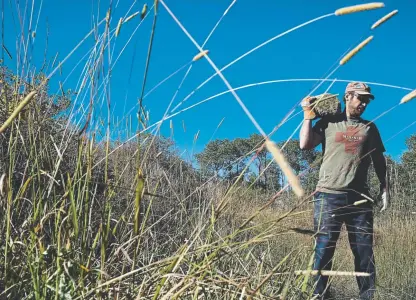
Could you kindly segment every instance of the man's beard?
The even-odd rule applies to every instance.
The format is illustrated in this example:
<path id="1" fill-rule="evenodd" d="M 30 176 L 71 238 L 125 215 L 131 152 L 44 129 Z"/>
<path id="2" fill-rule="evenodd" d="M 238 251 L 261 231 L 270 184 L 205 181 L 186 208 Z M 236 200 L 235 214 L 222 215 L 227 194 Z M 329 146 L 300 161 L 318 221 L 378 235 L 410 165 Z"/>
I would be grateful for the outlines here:
<path id="1" fill-rule="evenodd" d="M 361 112 L 357 109 L 353 109 L 351 110 L 350 111 L 350 116 L 354 117 L 358 117 L 363 113 Z"/>
<path id="2" fill-rule="evenodd" d="M 349 109 L 349 113 L 351 117 L 360 117 L 364 111 L 364 109 L 360 110 L 358 108 L 354 108 L 350 106 Z"/>

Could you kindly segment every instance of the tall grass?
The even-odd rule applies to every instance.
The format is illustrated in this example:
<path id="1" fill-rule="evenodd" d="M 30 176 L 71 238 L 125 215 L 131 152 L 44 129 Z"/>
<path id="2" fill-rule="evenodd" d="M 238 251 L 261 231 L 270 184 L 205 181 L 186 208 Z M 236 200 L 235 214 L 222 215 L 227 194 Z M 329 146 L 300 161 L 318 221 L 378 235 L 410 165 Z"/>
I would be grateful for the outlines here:
<path id="1" fill-rule="evenodd" d="M 139 174 L 135 165 L 135 144 L 128 145 L 113 158 L 109 158 L 107 184 L 103 184 L 105 171 L 90 168 L 106 151 L 105 146 L 100 146 L 92 141 L 79 141 L 69 170 L 54 183 L 50 197 L 45 197 L 43 177 L 46 171 L 41 166 L 45 159 L 57 155 L 49 145 L 48 136 L 36 138 L 31 130 L 24 146 L 29 152 L 28 161 L 32 161 L 24 178 L 16 184 L 12 175 L 6 178 L 11 187 L 2 202 L 2 232 L 5 241 L 2 268 L 2 296 L 7 298 L 44 299 L 106 299 L 113 296 L 118 299 L 143 298 L 184 298 L 203 297 L 215 299 L 239 298 L 243 295 L 274 299 L 284 295 L 289 299 L 298 299 L 307 295 L 302 289 L 304 275 L 295 275 L 295 271 L 307 269 L 313 247 L 312 237 L 308 232 L 312 227 L 311 206 L 299 199 L 292 210 L 273 205 L 263 209 L 267 195 L 238 185 L 231 191 L 219 180 L 203 181 L 192 167 L 167 150 L 169 145 L 152 144 L 148 150 L 152 153 Z M 380 299 L 389 294 L 402 299 L 410 299 L 415 290 L 412 278 L 416 277 L 412 256 L 414 243 L 413 234 L 414 218 L 397 214 L 390 219 L 378 223 L 376 229 L 376 253 L 380 276 Z M 334 269 L 352 270 L 352 257 L 342 236 Z M 10 132 L 10 149 L 8 159 L 10 174 L 17 168 L 16 154 L 21 152 L 14 141 L 20 130 L 14 126 Z M 335 277 L 335 284 L 347 295 L 356 288 L 351 278 Z M 274 201 L 286 203 L 293 200 L 282 196 Z"/>
<path id="2" fill-rule="evenodd" d="M 108 63 L 112 68 L 120 56 L 112 63 L 111 43 L 124 32 L 122 26 L 140 13 L 119 19 L 115 29 L 110 28 L 111 8 L 105 19 L 96 21 L 96 27 L 56 66 L 54 57 L 49 75 L 40 74 L 33 76 L 23 68 L 31 65 L 26 57 L 15 75 L 2 65 L 0 77 L 3 85 L 0 115 L 0 170 L 1 174 L 0 215 L 1 252 L 0 263 L 0 299 L 306 299 L 310 298 L 313 285 L 309 272 L 313 253 L 313 238 L 310 193 L 300 198 L 287 188 L 275 193 L 257 189 L 242 179 L 249 166 L 233 181 L 225 181 L 217 174 L 208 178 L 180 155 L 171 140 L 158 135 L 159 128 L 151 133 L 145 132 L 151 127 L 142 104 L 146 83 L 157 19 L 154 14 L 139 105 L 140 125 L 135 133 L 131 121 L 119 122 L 121 129 L 111 125 L 111 99 L 108 92 L 111 68 L 103 75 Z M 413 252 L 415 241 L 412 229 L 416 223 L 414 215 L 403 213 L 411 204 L 393 206 L 397 213 L 376 224 L 376 254 L 379 278 L 379 299 L 411 299 L 416 292 Z M 50 94 L 48 81 L 83 42 L 105 24 L 104 33 L 98 35 L 85 67 L 80 76 L 76 96 L 64 90 L 61 84 L 59 94 Z M 294 27 L 254 48 L 219 70 L 181 101 L 172 112 L 212 78 L 247 55 L 276 39 L 311 23 L 335 15 L 331 13 Z M 351 256 L 342 235 L 334 269 L 342 271 L 353 271 Z M 338 289 L 340 298 L 354 296 L 354 277 L 334 276 L 334 284 Z M 107 115 L 95 123 L 91 116 L 93 110 L 105 103 L 108 109 Z M 110 139 L 110 130 L 126 131 L 130 139 Z M 75 109 L 75 105 L 84 96 L 89 109 Z M 104 138 L 97 138 L 100 121 L 105 125 Z M 101 92 L 103 96 L 102 104 L 93 102 Z M 145 6 L 142 10 L 141 21 L 147 17 Z M 400 187 L 396 186 L 395 196 L 400 199 Z M 167 110 L 164 119 L 155 124 L 160 125 L 168 117 Z M 202 52 L 204 60 L 209 52 Z M 224 14 L 234 5 L 234 0 Z M 229 92 L 235 91 L 228 84 Z M 158 6 L 156 0 L 153 12 Z"/>

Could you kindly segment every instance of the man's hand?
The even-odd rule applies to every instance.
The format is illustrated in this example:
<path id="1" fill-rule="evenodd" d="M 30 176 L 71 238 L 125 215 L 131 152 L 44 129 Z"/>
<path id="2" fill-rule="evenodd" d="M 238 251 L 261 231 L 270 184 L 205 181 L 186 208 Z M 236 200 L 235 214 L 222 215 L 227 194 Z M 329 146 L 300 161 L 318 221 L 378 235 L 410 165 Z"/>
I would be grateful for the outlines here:
<path id="1" fill-rule="evenodd" d="M 389 200 L 387 189 L 388 188 L 381 188 L 380 191 L 382 202 L 382 207 L 380 211 L 381 212 L 385 211 L 387 209 Z"/>
<path id="2" fill-rule="evenodd" d="M 316 115 L 312 108 L 312 105 L 313 103 L 316 99 L 316 97 L 307 96 L 302 100 L 301 105 L 304 112 L 304 119 L 307 120 L 312 120 L 316 119 L 317 116 Z"/>

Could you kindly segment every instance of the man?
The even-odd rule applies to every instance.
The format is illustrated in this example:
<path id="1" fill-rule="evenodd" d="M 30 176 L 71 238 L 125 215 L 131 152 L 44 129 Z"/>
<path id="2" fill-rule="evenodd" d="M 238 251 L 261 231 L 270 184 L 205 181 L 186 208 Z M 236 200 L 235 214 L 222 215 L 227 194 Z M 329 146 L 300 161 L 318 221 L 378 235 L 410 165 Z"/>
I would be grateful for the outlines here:
<path id="1" fill-rule="evenodd" d="M 375 290 L 375 281 L 376 277 L 373 247 L 373 202 L 370 195 L 367 180 L 368 169 L 372 160 L 380 185 L 380 192 L 383 203 L 382 211 L 387 208 L 386 160 L 383 153 L 385 149 L 378 130 L 375 124 L 360 118 L 369 104 L 374 99 L 369 86 L 361 82 L 352 82 L 347 85 L 344 96 L 345 109 L 341 114 L 320 119 L 313 127 L 311 121 L 317 118 L 313 110 L 314 97 L 306 97 L 302 102 L 304 113 L 304 121 L 300 133 L 300 149 L 311 149 L 322 143 L 323 157 L 314 199 L 314 224 L 316 235 L 314 270 L 330 270 L 332 266 L 332 260 L 342 224 L 346 224 L 350 246 L 354 257 L 355 271 L 369 273 L 370 276 L 357 276 L 357 281 L 360 292 L 360 299 L 373 299 Z M 328 299 L 328 276 L 317 275 L 314 293 L 320 299 Z"/>

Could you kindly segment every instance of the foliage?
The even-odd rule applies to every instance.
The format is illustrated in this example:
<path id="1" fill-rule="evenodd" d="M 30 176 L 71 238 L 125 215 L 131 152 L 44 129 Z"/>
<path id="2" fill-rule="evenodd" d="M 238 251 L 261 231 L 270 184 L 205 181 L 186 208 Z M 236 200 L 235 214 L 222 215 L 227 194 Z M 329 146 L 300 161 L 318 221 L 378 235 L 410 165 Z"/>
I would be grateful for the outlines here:
<path id="1" fill-rule="evenodd" d="M 277 193 L 285 183 L 282 173 L 262 144 L 263 138 L 257 134 L 233 140 L 214 140 L 197 156 L 199 171 L 181 158 L 170 139 L 143 133 L 138 141 L 96 141 L 94 137 L 78 136 L 78 130 L 69 121 L 67 111 L 71 94 L 50 95 L 46 84 L 40 88 L 38 95 L 0 136 L 0 168 L 2 177 L 0 199 L 0 231 L 2 240 L 0 266 L 0 296 L 9 299 L 134 299 L 139 296 L 148 299 L 160 296 L 183 298 L 243 298 L 242 293 L 275 298 L 284 293 L 296 300 L 308 296 L 303 284 L 305 277 L 293 275 L 295 270 L 307 268 L 313 245 L 310 236 L 293 232 L 295 227 L 310 227 L 309 207 Z M 389 171 L 394 208 L 407 215 L 414 209 L 413 170 L 416 152 L 415 135 L 408 139 L 408 149 L 399 163 L 389 159 Z M 321 155 L 318 151 L 300 151 L 297 140 L 278 143 L 306 189 L 313 190 L 317 179 Z M 397 228 L 385 222 L 377 228 L 384 233 L 395 228 L 401 239 L 381 241 L 378 250 L 384 266 L 392 260 L 392 242 L 402 245 L 400 261 L 403 266 L 411 265 L 411 224 L 398 214 L 390 220 Z M 0 121 L 4 122 L 23 96 L 43 82 L 42 74 L 27 83 L 3 68 Z M 404 292 L 398 295 L 413 294 L 416 290 L 409 280 L 392 280 L 392 276 L 382 274 L 382 281 Z M 283 199 L 290 200 L 290 211 L 271 205 Z M 415 278 L 414 270 L 406 267 L 406 277 Z M 399 270 L 391 267 L 394 277 L 401 276 Z M 241 181 L 235 182 L 243 174 Z"/>
<path id="2" fill-rule="evenodd" d="M 283 173 L 272 159 L 271 155 L 263 145 L 264 140 L 262 136 L 258 134 L 253 134 L 246 138 L 238 138 L 231 141 L 227 139 L 221 140 L 214 140 L 207 144 L 204 150 L 200 153 L 196 155 L 198 162 L 203 173 L 212 174 L 217 173 L 225 179 L 232 180 L 239 176 L 243 171 L 246 165 L 250 163 L 251 167 L 246 173 L 245 180 L 265 190 L 276 191 L 285 185 Z M 318 150 L 300 150 L 298 141 L 293 139 L 287 142 L 279 142 L 278 145 L 282 149 L 285 156 L 295 173 L 300 174 L 305 171 L 307 174 L 302 180 L 308 190 L 313 189 L 317 177 L 316 173 L 320 166 Z"/>

